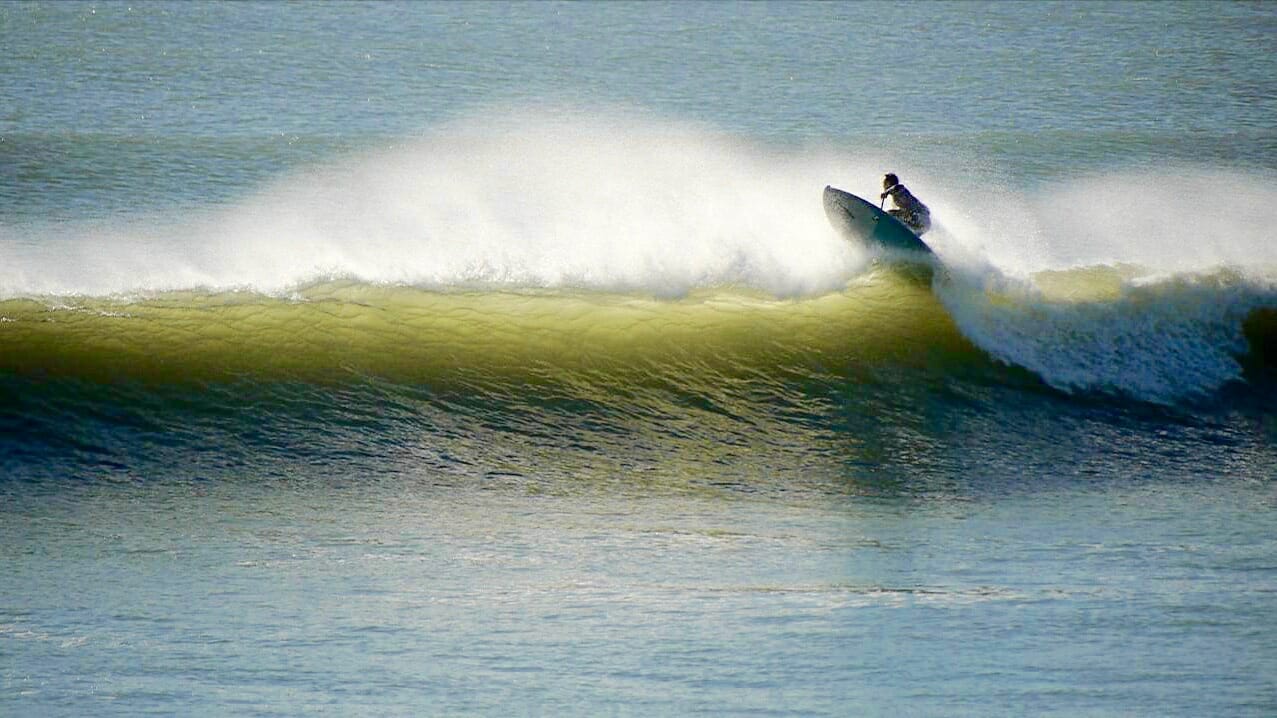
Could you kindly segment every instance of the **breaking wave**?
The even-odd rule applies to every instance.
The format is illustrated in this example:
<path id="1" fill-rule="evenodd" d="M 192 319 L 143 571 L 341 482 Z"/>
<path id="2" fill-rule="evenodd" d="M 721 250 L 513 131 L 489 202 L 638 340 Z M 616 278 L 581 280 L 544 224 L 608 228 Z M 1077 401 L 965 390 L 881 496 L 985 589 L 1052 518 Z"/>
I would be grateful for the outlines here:
<path id="1" fill-rule="evenodd" d="M 1233 382 L 1247 382 L 1247 365 L 1264 364 L 1271 341 L 1266 313 L 1277 307 L 1277 179 L 1205 168 L 1127 169 L 1030 188 L 1007 188 L 949 166 L 901 167 L 890 158 L 826 147 L 779 148 L 756 145 L 704 127 L 621 113 L 603 117 L 566 111 L 458 123 L 418 138 L 294 174 L 241 200 L 193 213 L 95 223 L 0 225 L 0 370 L 21 373 L 58 370 L 216 379 L 223 374 L 288 374 L 328 380 L 341 371 L 420 379 L 500 365 L 580 370 L 594 362 L 622 366 L 690 357 L 703 368 L 732 356 L 758 378 L 798 365 L 834 366 L 839 381 L 855 368 L 939 356 L 1027 371 L 1064 393 L 1102 393 L 1167 404 L 1207 397 Z M 898 171 L 932 208 L 938 227 L 927 236 L 942 262 L 935 274 L 884 269 L 873 250 L 842 241 L 824 220 L 819 191 L 828 182 L 870 197 L 884 165 Z"/>

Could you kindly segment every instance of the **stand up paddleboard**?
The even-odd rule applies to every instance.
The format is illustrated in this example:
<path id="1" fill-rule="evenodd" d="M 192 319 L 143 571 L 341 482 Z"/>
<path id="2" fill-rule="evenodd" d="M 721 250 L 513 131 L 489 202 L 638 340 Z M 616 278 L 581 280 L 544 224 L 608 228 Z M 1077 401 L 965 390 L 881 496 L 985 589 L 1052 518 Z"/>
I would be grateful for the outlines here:
<path id="1" fill-rule="evenodd" d="M 824 209 L 831 224 L 847 239 L 886 249 L 932 255 L 932 250 L 912 231 L 898 219 L 869 202 L 853 194 L 828 186 L 823 193 Z"/>

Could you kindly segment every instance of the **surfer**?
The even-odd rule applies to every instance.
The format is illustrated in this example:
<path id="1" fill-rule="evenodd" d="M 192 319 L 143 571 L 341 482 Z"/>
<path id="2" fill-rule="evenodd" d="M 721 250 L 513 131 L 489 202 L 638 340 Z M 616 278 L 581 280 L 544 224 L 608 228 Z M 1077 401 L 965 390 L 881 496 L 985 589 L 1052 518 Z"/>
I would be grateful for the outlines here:
<path id="1" fill-rule="evenodd" d="M 883 191 L 879 198 L 885 200 L 889 195 L 895 206 L 887 211 L 920 236 L 930 229 L 931 223 L 929 209 L 922 203 L 902 184 L 894 173 L 887 173 L 883 178 Z"/>

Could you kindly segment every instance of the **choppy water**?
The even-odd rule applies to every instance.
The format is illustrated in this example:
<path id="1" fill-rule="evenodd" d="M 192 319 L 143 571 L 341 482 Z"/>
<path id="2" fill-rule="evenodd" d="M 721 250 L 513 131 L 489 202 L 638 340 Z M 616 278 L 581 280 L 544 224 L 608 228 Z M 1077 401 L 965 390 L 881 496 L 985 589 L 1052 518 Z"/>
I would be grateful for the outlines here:
<path id="1" fill-rule="evenodd" d="M 0 12 L 0 561 L 0 711 L 17 715 L 179 713 L 559 714 L 1268 715 L 1277 709 L 1277 567 L 1273 534 L 1277 464 L 1277 60 L 1277 11 L 1266 3 L 526 4 L 10 3 Z M 937 267 L 903 266 L 837 237 L 820 208 L 826 183 L 871 197 L 881 172 L 895 170 L 933 210 Z"/>

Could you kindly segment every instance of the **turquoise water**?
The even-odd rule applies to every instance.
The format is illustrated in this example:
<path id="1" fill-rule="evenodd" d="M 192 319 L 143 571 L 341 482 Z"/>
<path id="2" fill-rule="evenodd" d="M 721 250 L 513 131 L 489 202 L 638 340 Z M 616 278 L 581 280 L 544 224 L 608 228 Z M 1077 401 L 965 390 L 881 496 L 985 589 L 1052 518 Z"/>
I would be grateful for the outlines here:
<path id="1" fill-rule="evenodd" d="M 1277 711 L 1277 544 L 1277 243 L 1277 9 L 1267 3 L 55 3 L 0 4 L 0 689 L 3 715 L 280 714 L 473 715 L 1270 715 Z M 883 171 L 894 171 L 933 209 L 936 267 L 903 266 L 839 237 L 825 218 L 819 193 L 828 183 L 872 199 Z"/>

